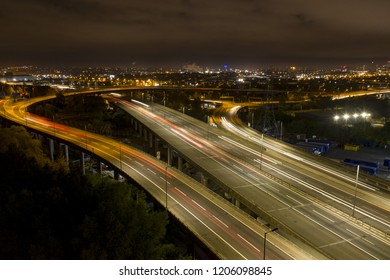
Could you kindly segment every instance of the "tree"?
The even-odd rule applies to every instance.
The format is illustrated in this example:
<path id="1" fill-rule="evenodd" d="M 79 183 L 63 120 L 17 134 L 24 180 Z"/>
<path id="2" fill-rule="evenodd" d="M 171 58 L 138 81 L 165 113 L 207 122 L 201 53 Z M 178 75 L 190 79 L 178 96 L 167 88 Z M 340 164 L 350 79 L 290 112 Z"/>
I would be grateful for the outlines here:
<path id="1" fill-rule="evenodd" d="M 31 138 L 30 134 L 22 126 L 0 129 L 0 199 L 0 259 L 160 259 L 179 255 L 171 245 L 163 242 L 168 222 L 167 212 L 152 211 L 146 202 L 144 193 L 133 186 L 98 176 L 84 176 L 70 172 L 63 161 L 51 161 L 44 156 L 39 142 Z"/>
<path id="2" fill-rule="evenodd" d="M 6 84 L 5 83 L 3 91 L 7 94 L 5 95 L 9 95 L 15 92 L 15 91 L 12 85 Z"/>

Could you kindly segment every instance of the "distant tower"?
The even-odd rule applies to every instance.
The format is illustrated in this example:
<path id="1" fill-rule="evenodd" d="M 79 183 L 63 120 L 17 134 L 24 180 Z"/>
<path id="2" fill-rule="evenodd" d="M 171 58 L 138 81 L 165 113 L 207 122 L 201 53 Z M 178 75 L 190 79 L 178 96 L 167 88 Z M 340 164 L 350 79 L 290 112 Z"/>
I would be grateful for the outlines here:
<path id="1" fill-rule="evenodd" d="M 276 103 L 269 103 L 267 102 L 275 101 L 274 98 L 274 94 L 272 90 L 271 81 L 271 79 L 268 79 L 268 89 L 266 93 L 266 104 L 262 106 L 261 116 L 255 126 L 255 130 L 256 129 L 263 133 L 273 137 L 279 137 L 279 133 L 278 124 L 275 117 L 274 108 Z"/>

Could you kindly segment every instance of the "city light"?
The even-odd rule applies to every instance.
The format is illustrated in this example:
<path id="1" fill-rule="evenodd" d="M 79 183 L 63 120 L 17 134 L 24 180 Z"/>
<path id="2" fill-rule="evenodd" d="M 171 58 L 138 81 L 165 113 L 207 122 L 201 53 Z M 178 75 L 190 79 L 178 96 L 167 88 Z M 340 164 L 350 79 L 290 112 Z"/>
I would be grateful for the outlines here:
<path id="1" fill-rule="evenodd" d="M 340 120 L 341 118 L 345 120 L 346 121 L 352 117 L 356 120 L 358 120 L 360 117 L 366 121 L 370 116 L 371 118 L 371 114 L 366 112 L 362 112 L 364 113 L 353 113 L 352 115 L 348 113 L 344 113 L 343 115 L 334 115 L 333 118 L 336 122 Z"/>

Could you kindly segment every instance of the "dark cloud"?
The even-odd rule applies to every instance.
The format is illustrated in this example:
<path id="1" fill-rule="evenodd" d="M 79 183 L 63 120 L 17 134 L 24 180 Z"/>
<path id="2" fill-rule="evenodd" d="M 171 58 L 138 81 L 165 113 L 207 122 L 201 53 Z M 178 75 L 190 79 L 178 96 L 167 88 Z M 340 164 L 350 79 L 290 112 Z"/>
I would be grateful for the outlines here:
<path id="1" fill-rule="evenodd" d="M 134 61 L 151 65 L 172 64 L 182 64 L 188 61 L 213 65 L 232 62 L 238 65 L 258 65 L 274 63 L 310 63 L 328 61 L 360 61 L 375 58 L 389 60 L 390 17 L 387 16 L 390 9 L 390 1 L 384 0 L 365 1 L 361 0 L 319 0 L 315 1 L 303 0 L 166 0 L 109 0 L 18 0 L 2 4 L 0 23 L 2 27 L 2 39 L 0 43 L 0 64 L 26 64 L 33 63 L 85 65 L 91 63 L 98 65 L 117 64 L 125 65 Z"/>
<path id="2" fill-rule="evenodd" d="M 314 24 L 314 20 L 312 20 L 305 15 L 301 14 L 296 14 L 294 15 L 293 15 L 299 23 L 300 24 L 303 26 L 310 26 Z"/>

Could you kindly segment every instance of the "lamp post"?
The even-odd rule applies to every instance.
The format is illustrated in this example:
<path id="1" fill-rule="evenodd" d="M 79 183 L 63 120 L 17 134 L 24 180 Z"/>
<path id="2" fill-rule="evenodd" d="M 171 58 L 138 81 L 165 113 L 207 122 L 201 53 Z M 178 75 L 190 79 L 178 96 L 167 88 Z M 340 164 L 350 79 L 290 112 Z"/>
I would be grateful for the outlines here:
<path id="1" fill-rule="evenodd" d="M 360 165 L 357 165 L 357 171 L 356 175 L 355 190 L 354 201 L 352 215 L 354 218 L 354 215 L 356 203 L 357 192 L 358 180 Z"/>
<path id="2" fill-rule="evenodd" d="M 266 238 L 267 234 L 275 231 L 279 229 L 278 228 L 274 228 L 274 229 L 268 231 L 264 233 L 264 237 L 263 252 L 263 260 L 264 260 L 266 259 L 265 255 L 266 247 Z"/>
<path id="3" fill-rule="evenodd" d="M 344 113 L 343 118 L 345 120 L 345 124 L 347 127 L 348 120 L 350 117 L 350 115 L 349 114 L 345 114 Z"/>

